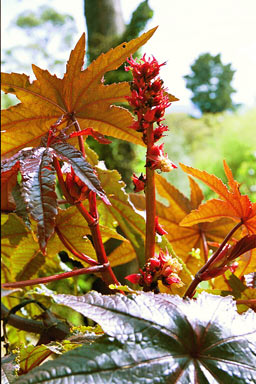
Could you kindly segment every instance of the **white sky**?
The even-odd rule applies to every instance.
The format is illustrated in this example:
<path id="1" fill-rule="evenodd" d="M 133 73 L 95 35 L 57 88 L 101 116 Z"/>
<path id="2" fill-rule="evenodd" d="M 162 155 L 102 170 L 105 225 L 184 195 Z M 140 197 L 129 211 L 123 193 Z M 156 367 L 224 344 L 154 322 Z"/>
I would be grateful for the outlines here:
<path id="1" fill-rule="evenodd" d="M 185 87 L 183 76 L 190 72 L 190 66 L 199 54 L 207 52 L 214 54 L 221 53 L 223 63 L 232 63 L 232 68 L 236 70 L 232 86 L 238 91 L 234 96 L 234 101 L 242 103 L 248 107 L 255 106 L 256 102 L 256 4 L 256 0 L 149 0 L 149 4 L 154 11 L 154 17 L 147 26 L 147 30 L 157 25 L 158 29 L 142 51 L 155 56 L 161 62 L 167 61 L 167 65 L 162 70 L 162 76 L 169 91 L 181 100 L 173 104 L 172 111 L 190 107 L 190 93 Z M 48 5 L 54 7 L 57 11 L 74 15 L 77 25 L 78 33 L 75 42 L 85 29 L 85 22 L 83 14 L 83 0 L 32 0 L 2 0 L 2 48 L 18 44 L 19 34 L 7 30 L 9 23 L 21 12 L 28 9 L 34 9 L 41 5 Z M 128 21 L 132 12 L 140 2 L 140 0 L 121 0 L 125 20 Z"/>

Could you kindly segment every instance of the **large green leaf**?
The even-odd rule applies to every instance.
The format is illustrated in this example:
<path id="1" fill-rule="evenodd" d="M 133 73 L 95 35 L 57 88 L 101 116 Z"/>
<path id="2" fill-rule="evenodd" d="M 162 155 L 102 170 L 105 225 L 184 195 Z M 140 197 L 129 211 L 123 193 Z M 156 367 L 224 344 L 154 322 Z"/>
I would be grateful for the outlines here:
<path id="1" fill-rule="evenodd" d="M 93 383 L 127 383 L 153 384 L 160 383 L 195 384 L 220 383 L 253 384 L 256 372 L 256 315 L 250 311 L 243 315 L 237 315 L 235 304 L 230 297 L 222 297 L 203 294 L 195 300 L 184 300 L 179 297 L 162 294 L 156 295 L 149 293 L 128 296 L 120 295 L 104 296 L 96 292 L 92 292 L 86 295 L 78 297 L 65 295 L 55 295 L 55 300 L 74 309 L 98 322 L 102 327 L 105 333 L 103 337 L 89 346 L 78 348 L 53 361 L 46 363 L 17 380 L 17 384 L 28 384 L 49 383 L 54 384 Z"/>

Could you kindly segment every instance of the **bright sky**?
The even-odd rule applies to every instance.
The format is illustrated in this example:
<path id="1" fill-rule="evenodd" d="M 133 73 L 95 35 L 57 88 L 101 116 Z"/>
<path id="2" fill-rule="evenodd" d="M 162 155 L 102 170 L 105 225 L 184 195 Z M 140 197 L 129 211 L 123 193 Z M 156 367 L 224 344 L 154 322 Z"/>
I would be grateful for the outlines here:
<path id="1" fill-rule="evenodd" d="M 181 100 L 173 105 L 171 110 L 190 109 L 190 93 L 185 87 L 183 76 L 190 72 L 190 66 L 199 54 L 207 52 L 214 54 L 221 53 L 223 63 L 232 63 L 232 68 L 236 70 L 233 85 L 237 92 L 234 96 L 234 101 L 242 103 L 249 107 L 256 105 L 256 76 L 255 72 L 256 66 L 256 0 L 171 0 L 149 0 L 149 4 L 154 11 L 154 16 L 146 28 L 150 29 L 158 24 L 159 28 L 151 39 L 144 47 L 144 51 L 148 54 L 152 54 L 161 62 L 167 61 L 167 65 L 162 70 L 162 76 L 169 91 Z M 77 23 L 78 34 L 75 40 L 79 38 L 85 27 L 83 12 L 83 0 L 75 0 L 71 1 L 59 0 L 3 0 L 2 5 L 2 48 L 18 44 L 19 34 L 7 32 L 8 23 L 21 12 L 28 9 L 34 9 L 41 5 L 48 5 L 54 7 L 57 11 L 73 15 Z M 121 0 L 124 17 L 127 23 L 132 12 L 140 2 L 140 0 Z"/>

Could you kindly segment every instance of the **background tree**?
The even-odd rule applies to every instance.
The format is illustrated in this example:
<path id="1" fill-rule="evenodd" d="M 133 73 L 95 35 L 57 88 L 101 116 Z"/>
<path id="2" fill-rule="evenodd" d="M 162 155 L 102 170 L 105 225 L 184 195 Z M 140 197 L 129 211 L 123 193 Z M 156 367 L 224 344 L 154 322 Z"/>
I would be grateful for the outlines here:
<path id="1" fill-rule="evenodd" d="M 214 56 L 208 53 L 206 53 L 199 56 L 191 66 L 192 73 L 183 77 L 186 79 L 186 87 L 192 91 L 193 95 L 191 99 L 194 104 L 199 108 L 202 113 L 216 113 L 228 110 L 233 110 L 238 106 L 233 103 L 231 96 L 235 91 L 231 85 L 235 70 L 231 69 L 231 64 L 224 65 L 221 60 L 221 54 Z"/>

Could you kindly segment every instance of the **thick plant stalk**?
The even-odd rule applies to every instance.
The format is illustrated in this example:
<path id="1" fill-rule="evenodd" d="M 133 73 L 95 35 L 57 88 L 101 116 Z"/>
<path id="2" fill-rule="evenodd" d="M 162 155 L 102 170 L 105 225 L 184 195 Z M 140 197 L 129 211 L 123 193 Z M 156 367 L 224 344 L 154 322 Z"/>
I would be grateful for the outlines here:
<path id="1" fill-rule="evenodd" d="M 241 220 L 227 235 L 217 250 L 201 269 L 197 272 L 193 281 L 192 281 L 184 295 L 184 298 L 188 297 L 191 298 L 194 296 L 196 288 L 201 281 L 204 281 L 201 277 L 202 273 L 206 271 L 212 265 L 219 255 L 228 241 L 236 231 L 243 223 Z"/>
<path id="2" fill-rule="evenodd" d="M 145 252 L 145 257 L 147 261 L 154 256 L 155 252 L 155 213 L 156 209 L 155 192 L 155 171 L 149 168 L 151 167 L 146 167 L 146 186 L 145 190 L 146 198 L 146 229 Z M 153 124 L 150 124 L 150 126 L 147 130 L 147 155 L 149 154 L 151 149 L 154 144 L 153 128 Z"/>

